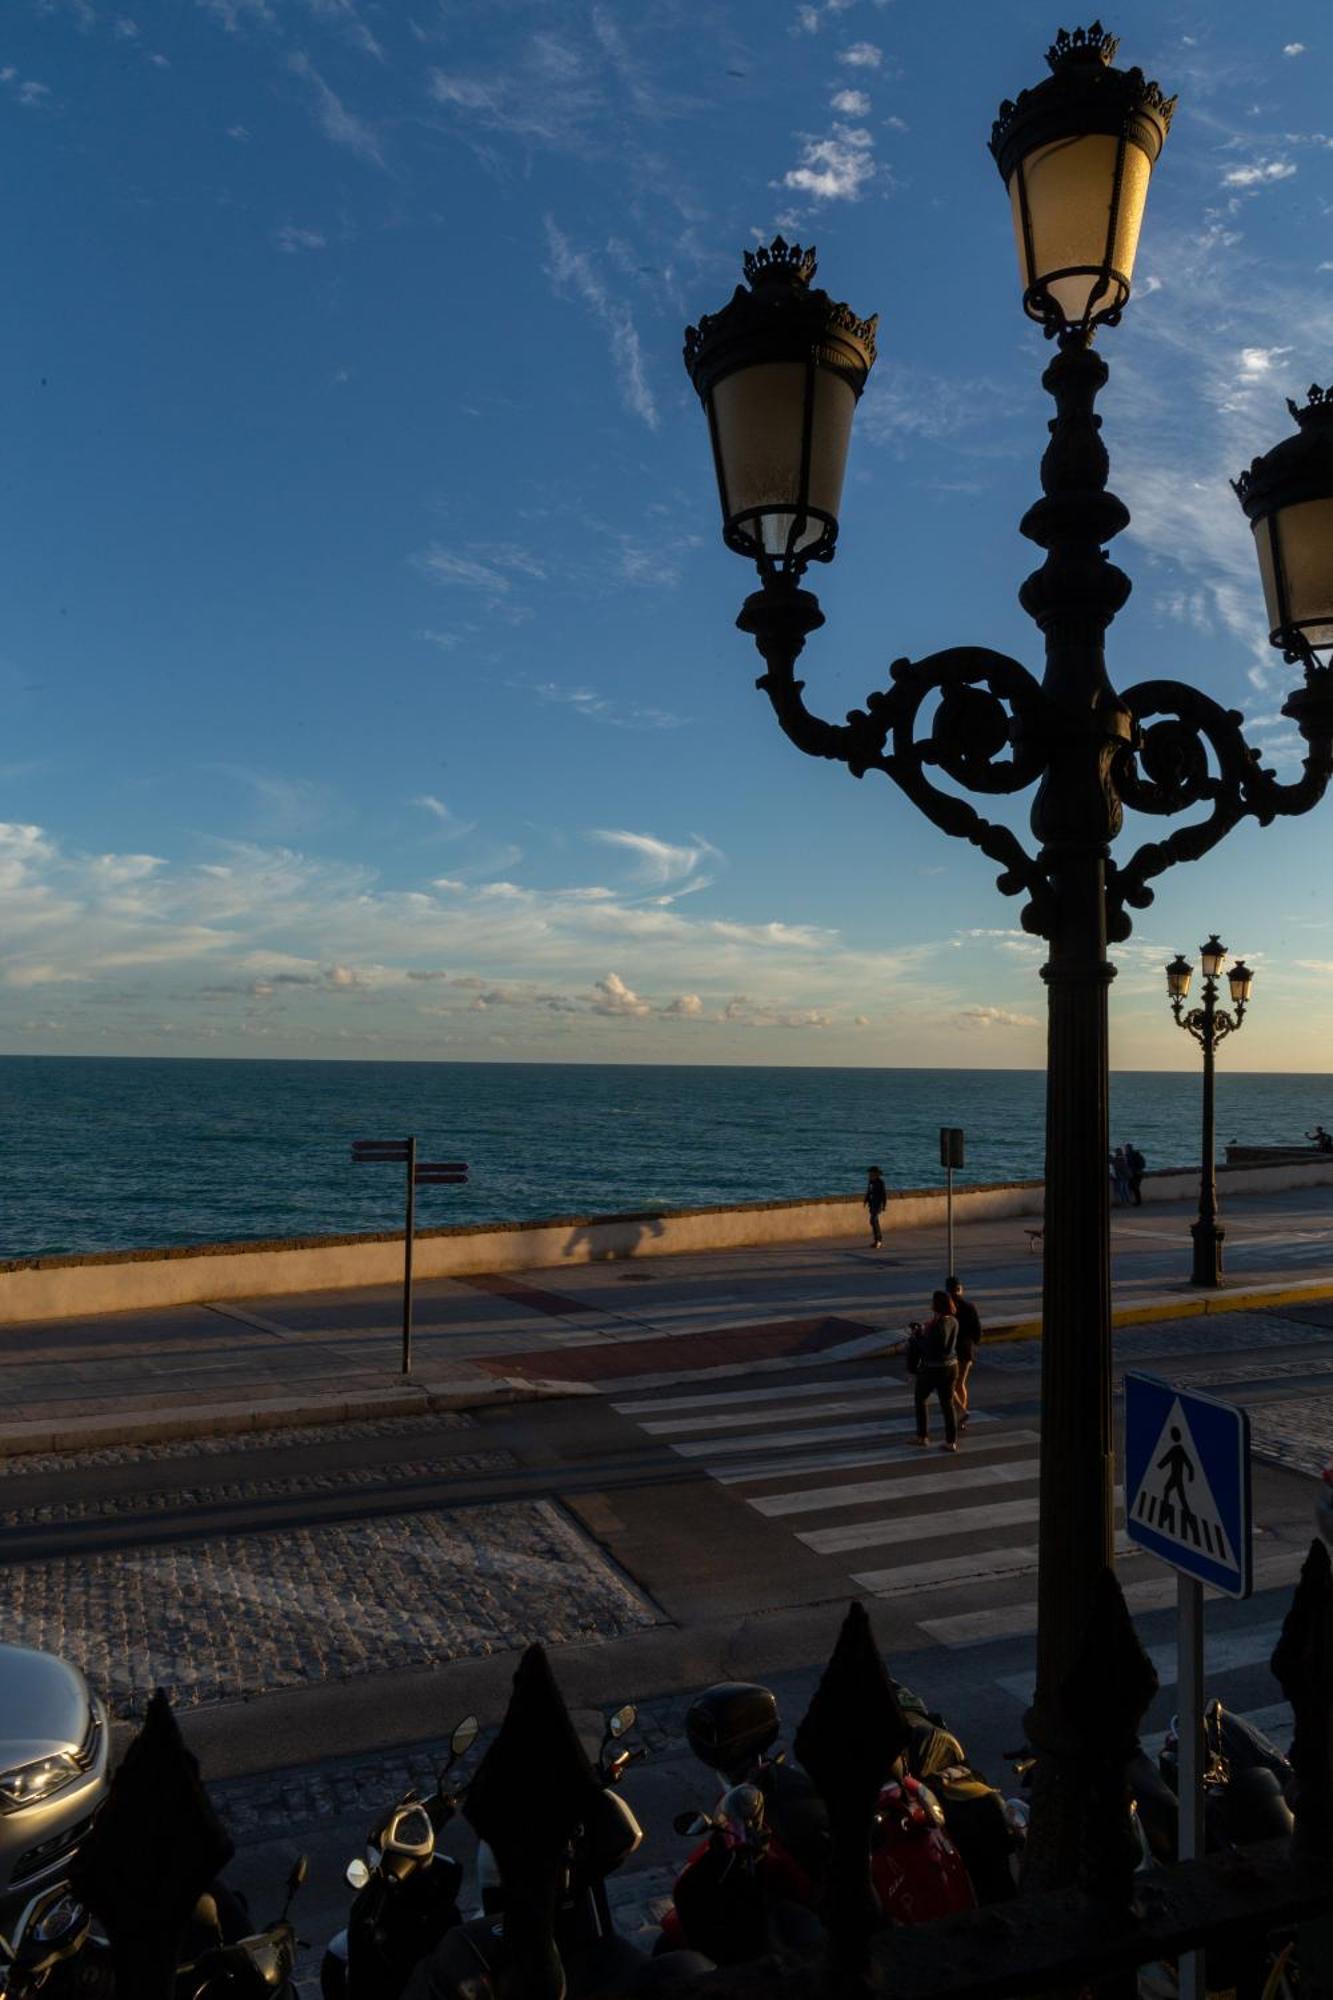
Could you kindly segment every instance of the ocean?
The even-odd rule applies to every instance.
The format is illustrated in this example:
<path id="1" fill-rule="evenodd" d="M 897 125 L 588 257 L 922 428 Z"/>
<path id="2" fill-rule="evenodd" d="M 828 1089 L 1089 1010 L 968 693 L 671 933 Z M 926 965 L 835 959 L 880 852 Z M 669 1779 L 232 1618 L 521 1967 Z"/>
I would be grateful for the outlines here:
<path id="1" fill-rule="evenodd" d="M 467 1159 L 470 1183 L 419 1191 L 419 1227 L 861 1192 L 868 1164 L 879 1163 L 891 1188 L 939 1185 L 938 1127 L 963 1126 L 968 1155 L 960 1183 L 1032 1178 L 1042 1173 L 1044 1073 L 1036 1071 L 121 1059 L 0 1056 L 0 1257 L 156 1247 L 201 1242 L 394 1229 L 402 1224 L 402 1169 L 351 1165 L 350 1140 L 418 1135 L 422 1158 Z M 1289 1144 L 1317 1121 L 1333 1127 L 1333 1076 L 1243 1074 L 1218 1068 L 1217 1139 Z M 1153 1167 L 1197 1162 L 1201 1083 L 1199 1072 L 1112 1075 L 1113 1144 L 1132 1138 Z"/>

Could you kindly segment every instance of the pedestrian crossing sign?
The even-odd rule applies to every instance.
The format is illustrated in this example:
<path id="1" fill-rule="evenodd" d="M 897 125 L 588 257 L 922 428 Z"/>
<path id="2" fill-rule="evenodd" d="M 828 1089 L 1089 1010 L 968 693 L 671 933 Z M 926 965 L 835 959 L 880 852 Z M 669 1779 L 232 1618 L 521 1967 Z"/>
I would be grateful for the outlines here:
<path id="1" fill-rule="evenodd" d="M 1130 1540 L 1187 1575 L 1237 1599 L 1248 1596 L 1252 1587 L 1249 1422 L 1246 1412 L 1200 1392 L 1182 1389 L 1147 1374 L 1125 1373 L 1125 1531 Z"/>

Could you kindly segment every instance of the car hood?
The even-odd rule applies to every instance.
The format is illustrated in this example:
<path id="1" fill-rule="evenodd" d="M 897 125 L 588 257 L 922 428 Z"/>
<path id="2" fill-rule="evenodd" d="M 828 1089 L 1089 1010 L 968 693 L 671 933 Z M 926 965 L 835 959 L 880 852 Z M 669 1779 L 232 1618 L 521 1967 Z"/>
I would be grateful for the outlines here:
<path id="1" fill-rule="evenodd" d="M 49 1653 L 0 1644 L 0 1770 L 63 1751 L 76 1751 L 85 1740 L 90 1718 L 88 1689 L 82 1674 L 69 1663 Z"/>

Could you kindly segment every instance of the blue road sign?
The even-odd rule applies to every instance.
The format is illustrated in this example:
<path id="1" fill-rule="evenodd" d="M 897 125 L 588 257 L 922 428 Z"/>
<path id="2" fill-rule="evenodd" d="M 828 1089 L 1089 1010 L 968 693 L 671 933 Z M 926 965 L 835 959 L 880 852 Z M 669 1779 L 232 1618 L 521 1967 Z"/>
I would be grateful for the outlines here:
<path id="1" fill-rule="evenodd" d="M 1178 1388 L 1153 1376 L 1128 1371 L 1125 1377 L 1125 1527 L 1129 1539 L 1187 1575 L 1238 1599 L 1249 1595 L 1252 1587 L 1249 1417 L 1245 1412 L 1205 1394 Z"/>

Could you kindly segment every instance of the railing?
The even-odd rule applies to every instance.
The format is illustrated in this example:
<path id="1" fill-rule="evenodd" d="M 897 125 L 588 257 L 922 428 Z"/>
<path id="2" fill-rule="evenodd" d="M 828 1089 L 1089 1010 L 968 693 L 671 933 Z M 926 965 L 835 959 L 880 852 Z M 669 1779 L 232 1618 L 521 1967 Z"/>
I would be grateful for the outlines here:
<path id="1" fill-rule="evenodd" d="M 1294 1936 L 1301 2000 L 1326 2000 L 1333 1991 L 1333 1570 L 1323 1541 L 1312 1543 L 1271 1663 L 1294 1714 L 1294 1836 L 1138 1874 L 1126 1767 L 1157 1682 L 1110 1569 L 1103 1572 L 1082 1656 L 1064 1688 L 1060 1711 L 1085 1784 L 1099 1803 L 1094 1844 L 1081 1856 L 1075 1883 L 929 1924 L 885 1930 L 868 1874 L 872 1819 L 879 1790 L 911 1734 L 862 1607 L 853 1603 L 793 1746 L 828 1807 L 832 1848 L 824 1908 L 827 1949 L 806 1958 L 771 1959 L 719 1971 L 673 1990 L 708 2000 L 832 2000 L 881 1993 L 896 2000 L 1036 2000 L 1043 1995 L 1133 1996 L 1138 1968 L 1198 1947 L 1225 1957 L 1236 2000 L 1260 2000 L 1274 1942 Z M 140 2000 L 169 2000 L 181 1935 L 193 1904 L 230 1858 L 231 1847 L 160 1691 L 75 1865 L 76 1888 L 104 1924 L 115 1954 L 118 1991 Z M 556 1884 L 596 1779 L 540 1646 L 521 1661 L 507 1714 L 468 1789 L 465 1814 L 494 1853 L 504 1885 L 509 1973 L 500 1990 L 525 2000 L 558 2000 L 562 1990 L 551 1931 Z"/>

